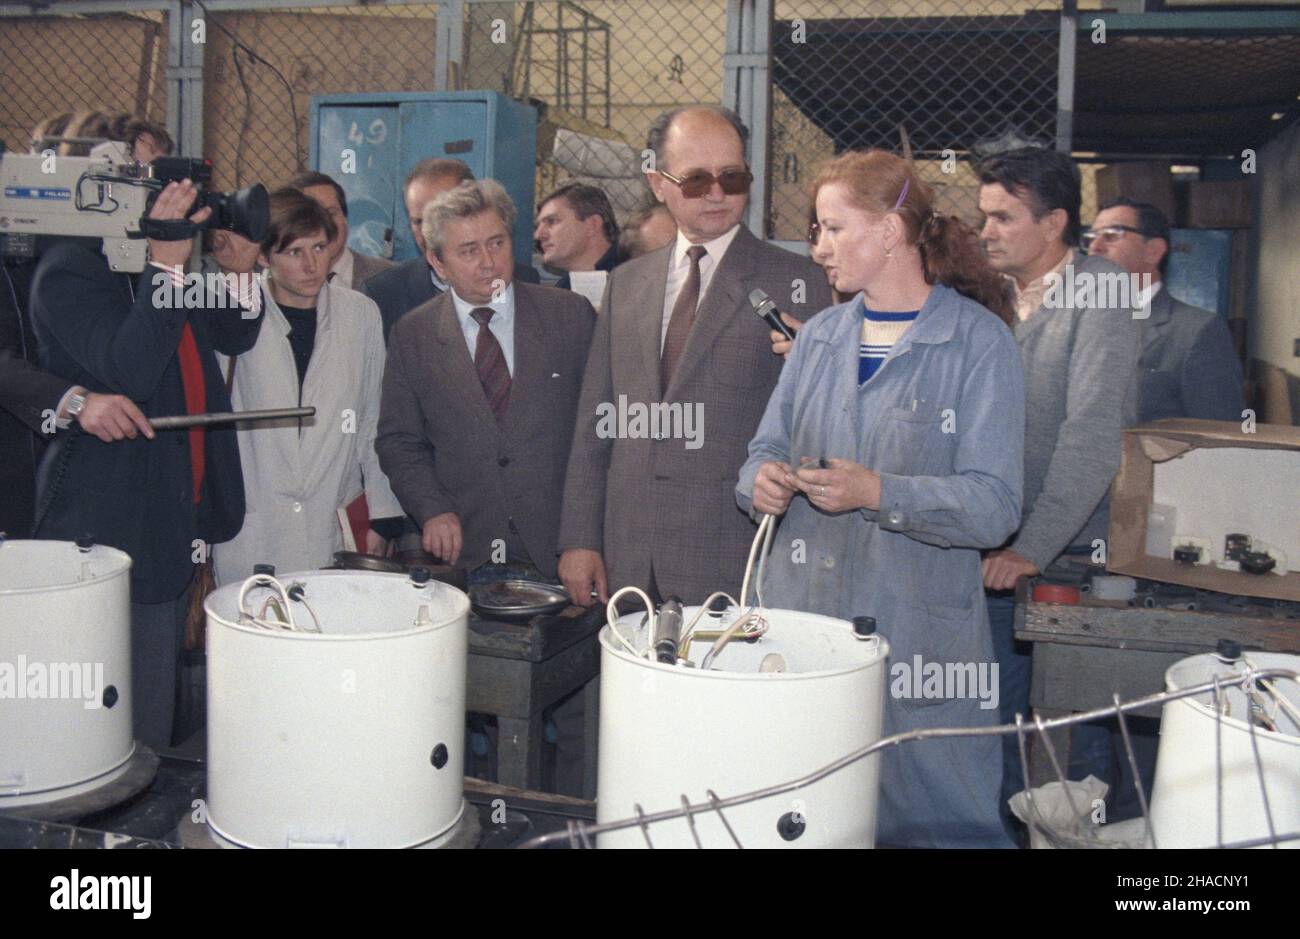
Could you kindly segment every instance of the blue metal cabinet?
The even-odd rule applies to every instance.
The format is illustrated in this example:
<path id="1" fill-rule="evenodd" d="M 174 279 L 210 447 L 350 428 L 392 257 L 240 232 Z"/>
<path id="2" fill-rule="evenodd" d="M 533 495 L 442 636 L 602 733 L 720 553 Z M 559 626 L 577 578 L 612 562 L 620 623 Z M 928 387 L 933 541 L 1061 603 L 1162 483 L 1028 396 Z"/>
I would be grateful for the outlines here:
<path id="1" fill-rule="evenodd" d="M 537 115 L 533 108 L 489 91 L 433 93 L 392 93 L 329 95 L 312 97 L 310 165 L 340 181 L 349 199 L 350 247 L 364 253 L 404 260 L 417 256 L 404 205 L 402 185 L 408 172 L 418 161 L 431 157 L 459 159 L 468 164 L 477 178 L 495 178 L 506 188 L 519 212 L 512 238 L 515 258 L 520 263 L 531 264 Z M 385 237 L 391 231 L 391 256 Z"/>
<path id="2" fill-rule="evenodd" d="M 1213 311 L 1224 317 L 1229 316 L 1232 268 L 1232 230 L 1204 229 L 1172 229 L 1171 234 L 1170 254 L 1165 287 L 1171 295 L 1184 302 L 1200 308 Z"/>

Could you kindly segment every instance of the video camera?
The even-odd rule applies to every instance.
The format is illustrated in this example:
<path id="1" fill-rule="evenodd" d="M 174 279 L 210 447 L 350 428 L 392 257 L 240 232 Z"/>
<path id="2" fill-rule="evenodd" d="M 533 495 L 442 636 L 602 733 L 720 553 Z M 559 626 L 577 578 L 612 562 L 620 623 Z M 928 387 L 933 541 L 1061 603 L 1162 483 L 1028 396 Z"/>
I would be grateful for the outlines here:
<path id="1" fill-rule="evenodd" d="M 37 254 L 36 236 L 100 237 L 111 270 L 132 273 L 143 270 L 146 262 L 146 239 L 189 240 L 202 228 L 229 229 L 257 242 L 264 237 L 268 220 L 268 193 L 260 183 L 232 193 L 206 190 L 213 176 L 211 160 L 164 156 L 146 165 L 131 160 L 125 143 L 108 141 L 95 146 L 87 157 L 59 156 L 48 150 L 43 154 L 2 154 L 0 162 L 0 254 L 32 258 Z M 207 206 L 213 210 L 207 221 L 197 224 L 183 219 L 160 221 L 145 216 L 165 185 L 188 178 L 200 189 L 191 214 Z"/>

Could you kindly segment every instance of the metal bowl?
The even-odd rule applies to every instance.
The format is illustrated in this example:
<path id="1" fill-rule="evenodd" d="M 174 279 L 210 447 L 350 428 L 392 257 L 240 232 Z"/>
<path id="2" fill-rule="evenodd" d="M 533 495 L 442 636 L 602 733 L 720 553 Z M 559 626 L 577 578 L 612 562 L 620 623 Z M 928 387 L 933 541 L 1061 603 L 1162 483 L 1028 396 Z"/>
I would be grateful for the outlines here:
<path id="1" fill-rule="evenodd" d="M 341 569 L 406 574 L 409 568 L 401 564 L 378 556 L 358 552 L 346 551 L 339 551 L 334 554 L 335 566 Z"/>
<path id="2" fill-rule="evenodd" d="M 467 575 L 464 569 L 455 568 L 437 563 L 436 557 L 430 564 L 426 559 L 434 557 L 423 553 L 401 552 L 394 560 L 357 552 L 340 551 L 335 553 L 332 567 L 338 569 L 407 574 L 416 567 L 423 567 L 429 570 L 432 579 L 449 585 L 463 591 L 467 588 Z"/>
<path id="3" fill-rule="evenodd" d="M 571 599 L 562 587 L 542 582 L 515 579 L 475 585 L 469 591 L 474 610 L 485 617 L 506 620 L 528 620 L 535 616 L 559 612 L 570 605 Z"/>

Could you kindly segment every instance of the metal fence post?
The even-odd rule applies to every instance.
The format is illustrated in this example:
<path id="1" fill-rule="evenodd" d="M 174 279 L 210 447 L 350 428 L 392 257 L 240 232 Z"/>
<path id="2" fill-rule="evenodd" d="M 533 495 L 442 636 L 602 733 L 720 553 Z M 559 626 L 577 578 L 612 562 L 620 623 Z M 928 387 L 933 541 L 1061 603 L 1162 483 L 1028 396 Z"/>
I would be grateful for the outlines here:
<path id="1" fill-rule="evenodd" d="M 771 83 L 769 79 L 771 50 L 772 0 L 728 0 L 725 53 L 723 57 L 724 73 L 723 104 L 735 110 L 750 131 L 750 163 L 754 178 L 746 220 L 747 226 L 757 237 L 766 238 L 770 234 L 768 221 L 770 193 L 769 167 L 770 153 Z"/>
<path id="2" fill-rule="evenodd" d="M 188 0 L 174 0 L 168 12 L 168 61 L 166 73 L 167 89 L 167 126 L 177 145 L 178 153 L 191 156 L 200 156 L 203 152 L 203 74 L 204 44 L 193 41 L 194 5 Z"/>
<path id="3" fill-rule="evenodd" d="M 464 47 L 463 30 L 465 13 L 464 0 L 438 0 L 434 87 L 436 91 L 454 90 L 459 83 Z"/>
<path id="4" fill-rule="evenodd" d="M 1061 11 L 1058 62 L 1057 112 L 1055 149 L 1068 154 L 1072 149 L 1076 53 L 1078 29 L 1078 14 L 1076 0 L 1064 0 Z"/>

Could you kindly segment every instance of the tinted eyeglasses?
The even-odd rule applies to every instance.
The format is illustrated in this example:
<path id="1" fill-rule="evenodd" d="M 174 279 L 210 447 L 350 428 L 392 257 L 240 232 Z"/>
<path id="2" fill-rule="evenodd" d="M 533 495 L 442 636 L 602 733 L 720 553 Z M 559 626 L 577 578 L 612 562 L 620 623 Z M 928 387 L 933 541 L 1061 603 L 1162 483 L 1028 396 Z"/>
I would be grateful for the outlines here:
<path id="1" fill-rule="evenodd" d="M 729 169 L 716 176 L 703 170 L 694 171 L 681 178 L 662 170 L 658 171 L 660 175 L 679 186 L 685 198 L 702 198 L 710 192 L 716 181 L 725 195 L 740 195 L 748 193 L 754 177 L 748 169 Z"/>
<path id="2" fill-rule="evenodd" d="M 1090 230 L 1082 233 L 1080 239 L 1083 249 L 1090 252 L 1094 244 L 1100 241 L 1106 244 L 1114 244 L 1126 233 L 1134 233 L 1146 238 L 1152 237 L 1137 227 L 1123 225 L 1112 225 L 1097 229 Z"/>

